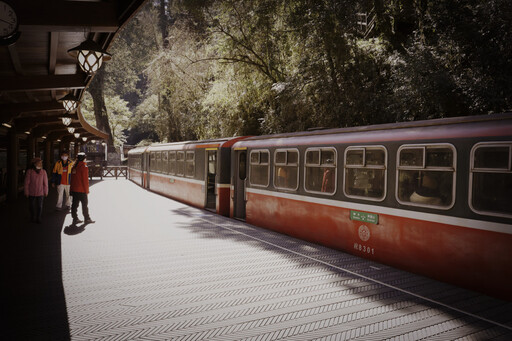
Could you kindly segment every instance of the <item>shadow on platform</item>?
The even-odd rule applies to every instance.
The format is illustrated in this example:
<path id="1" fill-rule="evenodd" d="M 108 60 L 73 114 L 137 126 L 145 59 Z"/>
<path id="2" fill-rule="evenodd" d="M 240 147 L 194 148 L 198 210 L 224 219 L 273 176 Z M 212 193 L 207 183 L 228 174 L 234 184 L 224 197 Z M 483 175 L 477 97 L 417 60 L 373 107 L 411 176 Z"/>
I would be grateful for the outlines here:
<path id="1" fill-rule="evenodd" d="M 61 236 L 68 211 L 55 211 L 56 193 L 55 189 L 50 188 L 50 195 L 44 200 L 43 215 L 43 222 L 39 224 L 30 222 L 28 206 L 28 199 L 22 196 L 14 203 L 5 203 L 0 206 L 2 256 L 1 260 L 2 274 L 2 325 L 2 339 L 9 340 L 70 340 L 70 334 L 62 274 Z M 91 186 L 98 182 L 92 181 Z"/>
<path id="2" fill-rule="evenodd" d="M 317 266 L 320 262 L 329 272 L 340 274 L 339 287 L 348 292 L 368 298 L 372 296 L 382 305 L 391 305 L 406 298 L 411 302 L 418 302 L 425 306 L 438 309 L 456 319 L 464 320 L 468 323 L 474 323 L 480 318 L 498 323 L 512 329 L 512 302 L 489 297 L 476 292 L 413 274 L 336 250 L 288 236 L 284 238 L 277 232 L 250 225 L 251 228 L 240 230 L 235 226 L 239 223 L 229 218 L 219 216 L 203 210 L 191 208 L 172 210 L 176 214 L 189 216 L 193 219 L 180 227 L 190 230 L 203 238 L 231 240 L 237 243 L 243 243 L 285 256 L 289 256 L 302 267 Z M 217 221 L 218 228 L 212 228 L 211 221 Z M 403 308 L 404 312 L 409 309 Z"/>

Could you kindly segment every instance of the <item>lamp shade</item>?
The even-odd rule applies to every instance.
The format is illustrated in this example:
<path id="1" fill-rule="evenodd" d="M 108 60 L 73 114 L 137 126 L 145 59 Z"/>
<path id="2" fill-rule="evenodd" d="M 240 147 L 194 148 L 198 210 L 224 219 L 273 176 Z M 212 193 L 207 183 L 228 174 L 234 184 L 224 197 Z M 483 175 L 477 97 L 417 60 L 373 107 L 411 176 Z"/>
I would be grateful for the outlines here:
<path id="1" fill-rule="evenodd" d="M 80 134 L 78 133 L 74 133 L 74 137 L 77 138 L 81 137 L 80 136 Z"/>
<path id="2" fill-rule="evenodd" d="M 76 129 L 72 127 L 68 127 L 67 129 L 69 133 L 73 134 L 75 130 Z"/>
<path id="3" fill-rule="evenodd" d="M 111 59 L 111 55 L 104 50 L 104 49 L 91 39 L 87 39 L 78 46 L 68 50 L 68 53 L 77 59 L 80 66 L 83 71 L 89 73 L 93 73 L 99 70 L 102 65 L 103 61 L 107 61 Z"/>
<path id="4" fill-rule="evenodd" d="M 73 94 L 69 93 L 67 95 L 57 100 L 62 103 L 66 111 L 70 112 L 75 110 L 80 102 Z"/>
<path id="5" fill-rule="evenodd" d="M 87 141 L 87 137 L 82 137 L 83 142 L 86 142 Z"/>
<path id="6" fill-rule="evenodd" d="M 71 117 L 62 117 L 62 122 L 65 126 L 69 126 L 70 125 L 72 121 Z"/>

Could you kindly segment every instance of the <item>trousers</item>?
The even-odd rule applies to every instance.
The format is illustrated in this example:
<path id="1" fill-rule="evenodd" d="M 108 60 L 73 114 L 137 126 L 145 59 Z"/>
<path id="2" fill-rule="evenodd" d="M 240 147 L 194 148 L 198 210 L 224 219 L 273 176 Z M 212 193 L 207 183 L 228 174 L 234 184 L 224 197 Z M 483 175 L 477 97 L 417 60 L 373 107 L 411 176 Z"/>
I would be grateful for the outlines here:
<path id="1" fill-rule="evenodd" d="M 44 197 L 42 196 L 29 196 L 29 207 L 30 211 L 31 221 L 35 222 L 36 221 L 41 221 L 42 215 L 43 205 L 43 201 Z"/>
<path id="2" fill-rule="evenodd" d="M 56 206 L 57 208 L 61 208 L 63 203 L 64 195 L 66 199 L 65 202 L 65 206 L 71 206 L 70 189 L 70 185 L 62 185 L 62 184 L 57 186 L 57 192 L 58 194 Z"/>
<path id="3" fill-rule="evenodd" d="M 82 212 L 85 220 L 91 219 L 90 218 L 88 208 L 88 197 L 87 193 L 76 192 L 72 192 L 72 197 L 73 197 L 71 209 L 72 218 L 74 219 L 78 219 L 77 210 L 78 212 L 78 207 L 81 202 L 82 205 Z"/>

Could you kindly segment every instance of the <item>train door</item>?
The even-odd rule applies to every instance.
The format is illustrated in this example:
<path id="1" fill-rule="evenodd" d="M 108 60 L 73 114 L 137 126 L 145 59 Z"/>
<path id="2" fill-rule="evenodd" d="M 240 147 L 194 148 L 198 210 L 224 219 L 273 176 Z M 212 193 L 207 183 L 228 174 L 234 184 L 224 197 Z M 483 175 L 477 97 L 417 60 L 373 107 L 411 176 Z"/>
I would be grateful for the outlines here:
<path id="1" fill-rule="evenodd" d="M 206 184 L 205 183 L 206 191 L 206 197 L 205 199 L 206 203 L 205 208 L 216 211 L 216 185 L 217 163 L 217 149 L 206 149 L 206 180 L 205 178 Z"/>
<path id="2" fill-rule="evenodd" d="M 247 168 L 247 150 L 236 150 L 235 153 L 236 159 L 234 179 L 233 186 L 234 184 L 234 218 L 242 220 L 245 220 L 246 214 L 246 196 L 245 192 L 246 188 Z"/>

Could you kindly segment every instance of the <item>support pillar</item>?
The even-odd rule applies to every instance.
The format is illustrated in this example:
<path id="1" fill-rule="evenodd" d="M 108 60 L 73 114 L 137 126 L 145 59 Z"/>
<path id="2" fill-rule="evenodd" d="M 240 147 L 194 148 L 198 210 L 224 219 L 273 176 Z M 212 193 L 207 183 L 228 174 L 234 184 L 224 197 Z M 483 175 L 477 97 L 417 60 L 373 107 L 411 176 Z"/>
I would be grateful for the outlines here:
<path id="1" fill-rule="evenodd" d="M 12 202 L 16 200 L 18 196 L 18 170 L 19 148 L 19 141 L 17 136 L 16 131 L 14 127 L 9 130 L 8 137 L 9 142 L 7 152 L 7 192 L 8 200 Z"/>
<path id="2" fill-rule="evenodd" d="M 32 159 L 36 156 L 36 139 L 32 136 L 34 135 L 29 135 L 27 138 L 27 169 L 31 164 Z"/>
<path id="3" fill-rule="evenodd" d="M 35 148 L 34 151 L 35 157 L 40 157 L 40 146 L 38 141 L 36 137 L 34 140 L 35 140 L 35 146 L 34 144 Z"/>
<path id="4" fill-rule="evenodd" d="M 74 153 L 75 159 L 76 157 L 79 152 L 79 144 L 76 140 L 74 143 Z"/>
<path id="5" fill-rule="evenodd" d="M 51 168 L 52 166 L 52 142 L 48 140 L 45 140 L 44 143 L 44 149 L 45 147 L 44 154 L 44 168 L 47 172 L 49 175 L 52 170 Z"/>

